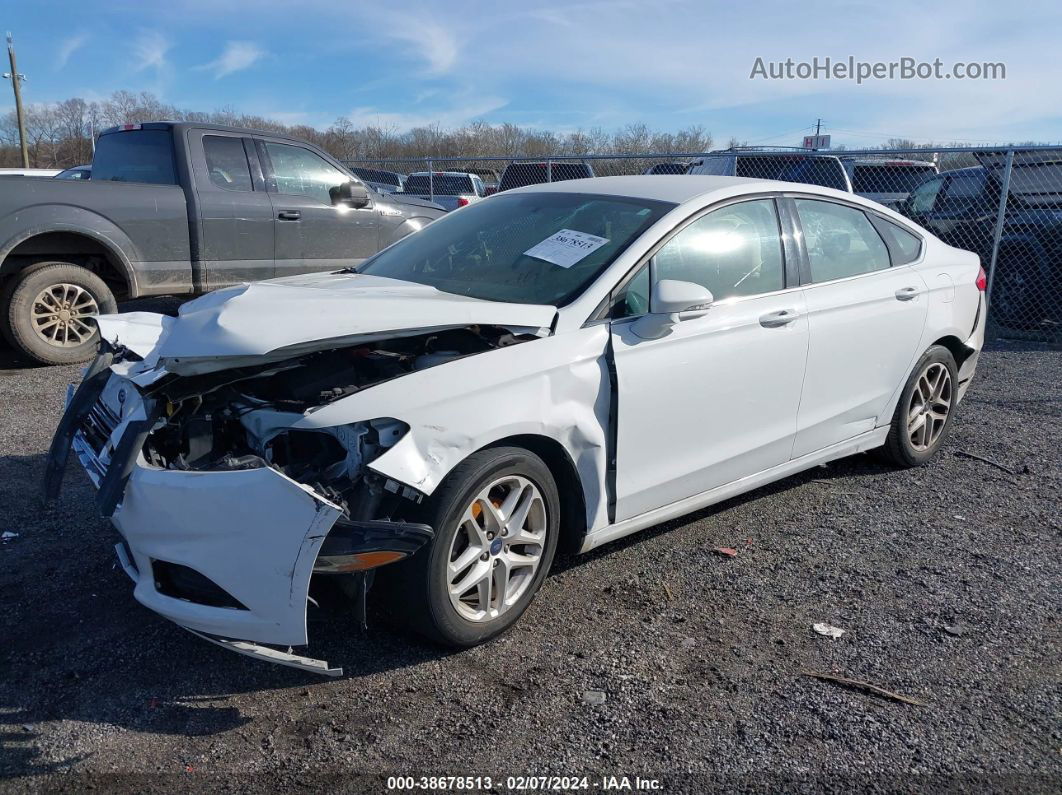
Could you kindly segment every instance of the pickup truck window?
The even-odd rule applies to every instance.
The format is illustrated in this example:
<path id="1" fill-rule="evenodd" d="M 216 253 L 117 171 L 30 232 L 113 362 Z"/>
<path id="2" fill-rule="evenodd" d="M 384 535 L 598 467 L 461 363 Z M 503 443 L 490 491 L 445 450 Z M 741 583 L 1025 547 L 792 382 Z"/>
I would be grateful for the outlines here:
<path id="1" fill-rule="evenodd" d="M 213 184 L 225 190 L 238 191 L 249 191 L 253 189 L 247 158 L 241 138 L 228 136 L 205 135 L 202 140 L 210 179 Z"/>
<path id="2" fill-rule="evenodd" d="M 92 181 L 115 181 L 167 185 L 177 185 L 171 131 L 160 129 L 143 129 L 110 133 L 99 138 L 93 158 Z"/>
<path id="3" fill-rule="evenodd" d="M 272 163 L 276 192 L 284 194 L 305 195 L 318 200 L 325 204 L 331 204 L 333 192 L 341 184 L 352 181 L 351 177 L 330 165 L 327 161 L 308 150 L 298 146 L 269 142 L 265 142 L 264 146 Z"/>

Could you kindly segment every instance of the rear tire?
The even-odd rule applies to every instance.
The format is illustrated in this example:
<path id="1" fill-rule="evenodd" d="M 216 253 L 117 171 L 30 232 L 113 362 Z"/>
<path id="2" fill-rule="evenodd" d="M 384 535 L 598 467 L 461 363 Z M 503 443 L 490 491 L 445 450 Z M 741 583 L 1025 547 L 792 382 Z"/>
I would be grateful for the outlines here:
<path id="1" fill-rule="evenodd" d="M 896 465 L 905 468 L 921 466 L 934 456 L 949 432 L 958 392 L 957 367 L 952 353 L 944 346 L 934 345 L 926 351 L 915 366 L 900 396 L 882 452 L 885 458 Z"/>
<path id="2" fill-rule="evenodd" d="M 118 311 L 113 293 L 100 278 L 85 268 L 66 262 L 49 261 L 34 264 L 8 278 L 0 295 L 0 331 L 12 347 L 21 355 L 37 363 L 48 365 L 71 364 L 86 361 L 95 354 L 99 331 L 89 318 Z"/>
<path id="3" fill-rule="evenodd" d="M 436 533 L 432 543 L 397 568 L 405 617 L 416 631 L 443 645 L 464 648 L 485 642 L 508 630 L 523 614 L 549 571 L 556 549 L 559 533 L 560 502 L 557 487 L 547 466 L 537 455 L 518 447 L 498 447 L 478 451 L 456 467 L 426 503 L 421 519 L 432 526 Z"/>

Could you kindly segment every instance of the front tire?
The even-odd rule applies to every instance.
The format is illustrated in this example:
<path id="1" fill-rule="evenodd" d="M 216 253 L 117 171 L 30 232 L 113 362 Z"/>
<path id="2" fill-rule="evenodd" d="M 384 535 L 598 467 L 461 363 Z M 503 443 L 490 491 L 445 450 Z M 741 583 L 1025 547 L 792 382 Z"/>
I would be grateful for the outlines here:
<path id="1" fill-rule="evenodd" d="M 925 352 L 916 365 L 900 396 L 882 452 L 888 460 L 900 467 L 915 467 L 926 463 L 937 452 L 949 431 L 958 391 L 957 368 L 953 354 L 944 346 L 934 345 Z"/>
<path id="2" fill-rule="evenodd" d="M 9 278 L 0 297 L 0 331 L 16 351 L 30 360 L 47 365 L 71 364 L 86 361 L 95 354 L 99 330 L 92 320 L 96 315 L 117 312 L 117 306 L 113 293 L 100 278 L 85 268 L 66 262 L 43 262 L 32 265 Z"/>
<path id="3" fill-rule="evenodd" d="M 508 630 L 524 613 L 548 572 L 556 550 L 559 532 L 560 503 L 557 487 L 547 466 L 539 457 L 522 448 L 500 447 L 478 451 L 455 468 L 427 502 L 424 519 L 437 533 L 430 546 L 402 565 L 407 619 L 417 631 L 444 645 L 462 648 L 482 643 Z"/>

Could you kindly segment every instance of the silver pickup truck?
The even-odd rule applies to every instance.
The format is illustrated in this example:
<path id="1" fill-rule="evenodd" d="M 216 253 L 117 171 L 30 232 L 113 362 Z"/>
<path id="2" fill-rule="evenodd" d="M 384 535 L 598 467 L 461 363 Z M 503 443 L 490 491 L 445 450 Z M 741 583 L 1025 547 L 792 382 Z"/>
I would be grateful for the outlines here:
<path id="1" fill-rule="evenodd" d="M 86 361 L 94 353 L 97 330 L 90 316 L 116 311 L 116 300 L 154 295 L 197 294 L 238 283 L 354 266 L 401 237 L 419 229 L 445 212 L 440 206 L 408 196 L 380 194 L 362 182 L 336 160 L 305 141 L 258 131 L 192 123 L 156 122 L 110 128 L 98 138 L 90 180 L 61 180 L 0 176 L 0 333 L 21 355 L 45 365 Z"/>

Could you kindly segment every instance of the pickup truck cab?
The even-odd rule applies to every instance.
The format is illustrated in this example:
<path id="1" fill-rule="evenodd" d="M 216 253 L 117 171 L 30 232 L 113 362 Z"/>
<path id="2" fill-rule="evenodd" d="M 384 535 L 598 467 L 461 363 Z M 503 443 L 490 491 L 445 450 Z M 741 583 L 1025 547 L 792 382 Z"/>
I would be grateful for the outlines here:
<path id="1" fill-rule="evenodd" d="M 406 195 L 411 195 L 423 200 L 430 200 L 450 211 L 477 202 L 487 194 L 482 178 L 474 174 L 465 172 L 438 171 L 432 172 L 412 172 L 406 179 L 402 193 Z"/>
<path id="2" fill-rule="evenodd" d="M 824 186 L 851 193 L 853 189 L 849 176 L 838 157 L 813 151 L 729 150 L 724 152 L 710 154 L 692 161 L 685 173 L 692 175 L 734 176 L 757 179 L 769 179 Z"/>
<path id="3" fill-rule="evenodd" d="M 154 295 L 197 294 L 238 283 L 354 266 L 443 214 L 443 208 L 414 198 L 379 194 L 330 156 L 306 141 L 259 131 L 193 123 L 157 122 L 116 127 L 103 132 L 97 143 L 90 181 L 0 177 L 0 332 L 19 353 L 41 364 L 83 362 L 94 353 L 97 332 L 91 316 L 116 311 L 116 300 Z"/>

